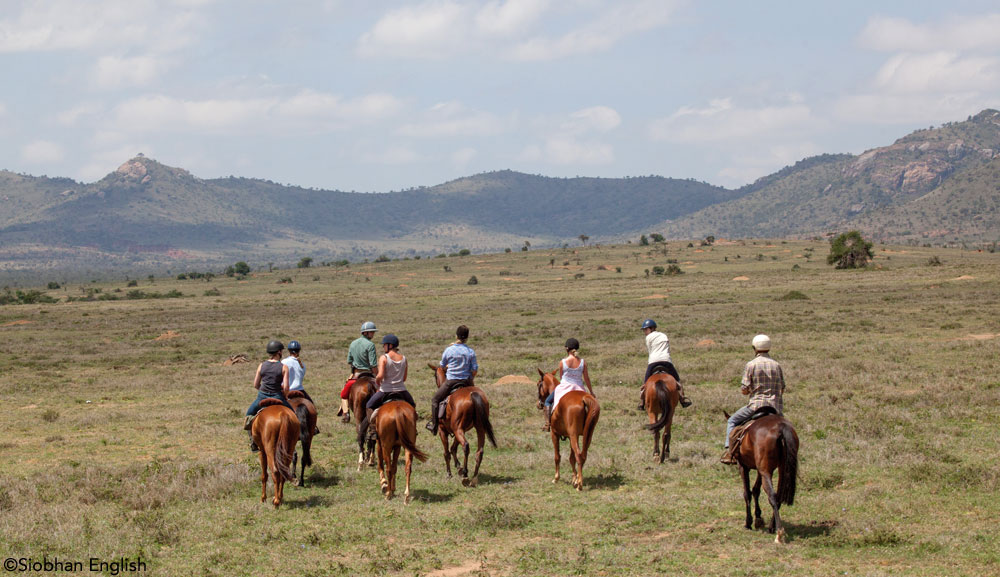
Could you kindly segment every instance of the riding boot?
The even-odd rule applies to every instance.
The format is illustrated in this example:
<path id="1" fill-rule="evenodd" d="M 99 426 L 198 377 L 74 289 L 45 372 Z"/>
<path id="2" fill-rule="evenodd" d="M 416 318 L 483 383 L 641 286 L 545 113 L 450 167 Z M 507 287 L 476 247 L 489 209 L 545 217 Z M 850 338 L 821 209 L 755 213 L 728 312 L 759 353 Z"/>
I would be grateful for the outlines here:
<path id="1" fill-rule="evenodd" d="M 246 415 L 245 419 L 244 430 L 250 431 L 252 427 L 252 423 L 256 416 L 257 415 Z"/>
<path id="2" fill-rule="evenodd" d="M 438 403 L 431 401 L 431 414 L 430 419 L 426 425 L 426 429 L 430 431 L 434 435 L 436 435 L 438 431 Z"/>
<path id="3" fill-rule="evenodd" d="M 545 423 L 542 429 L 544 431 L 551 431 L 551 424 L 552 406 L 544 406 L 545 418 Z"/>
<path id="4" fill-rule="evenodd" d="M 252 433 L 253 432 L 248 431 L 249 436 L 250 440 L 250 450 L 253 452 L 258 452 L 259 448 L 256 444 L 253 438 Z"/>
<path id="5" fill-rule="evenodd" d="M 376 427 L 373 418 L 374 409 L 366 408 L 366 418 L 368 422 L 368 439 L 371 440 L 375 439 L 376 435 Z"/>
<path id="6" fill-rule="evenodd" d="M 692 403 L 684 394 L 682 386 L 680 382 L 677 383 L 678 388 L 679 400 L 681 406 L 685 408 L 690 406 Z"/>
<path id="7" fill-rule="evenodd" d="M 724 452 L 720 460 L 721 463 L 729 465 L 736 464 L 737 462 L 729 447 L 725 447 Z"/>
<path id="8" fill-rule="evenodd" d="M 350 411 L 347 399 L 341 399 L 341 410 L 338 414 L 338 416 L 342 416 L 342 422 L 346 423 L 350 423 Z"/>
<path id="9" fill-rule="evenodd" d="M 644 403 L 644 394 L 645 396 L 644 388 L 644 384 L 640 389 L 640 400 L 638 406 L 638 410 L 643 411 L 641 410 L 645 410 Z"/>

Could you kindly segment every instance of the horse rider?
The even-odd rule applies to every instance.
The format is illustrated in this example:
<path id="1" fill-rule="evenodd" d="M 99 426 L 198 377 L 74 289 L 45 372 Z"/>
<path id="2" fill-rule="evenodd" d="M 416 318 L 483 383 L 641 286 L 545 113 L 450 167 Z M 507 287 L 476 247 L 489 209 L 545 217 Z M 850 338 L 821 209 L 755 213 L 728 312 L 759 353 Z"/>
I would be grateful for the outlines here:
<path id="1" fill-rule="evenodd" d="M 257 369 L 254 380 L 254 388 L 258 390 L 258 395 L 246 412 L 244 429 L 250 434 L 250 447 L 252 451 L 258 451 L 259 449 L 253 440 L 251 428 L 253 420 L 260 409 L 260 403 L 263 399 L 270 398 L 280 400 L 283 405 L 293 410 L 287 399 L 287 394 L 289 390 L 289 368 L 281 362 L 282 351 L 285 347 L 280 341 L 271 340 L 266 347 L 269 358 L 262 362 Z"/>
<path id="2" fill-rule="evenodd" d="M 408 372 L 407 358 L 399 352 L 399 340 L 394 334 L 386 334 L 381 341 L 384 353 L 379 359 L 375 381 L 379 388 L 377 392 L 371 397 L 366 405 L 366 419 L 369 424 L 370 431 L 374 432 L 374 423 L 372 423 L 372 415 L 387 399 L 395 397 L 408 403 L 415 408 L 415 402 L 412 396 L 408 391 L 405 383 Z"/>
<path id="3" fill-rule="evenodd" d="M 546 423 L 549 424 L 554 408 L 565 394 L 573 390 L 588 391 L 594 396 L 587 367 L 584 360 L 579 355 L 578 351 L 580 344 L 576 338 L 569 338 L 564 345 L 568 356 L 559 362 L 558 373 L 561 381 L 545 401 Z"/>
<path id="4" fill-rule="evenodd" d="M 304 397 L 315 405 L 315 403 L 304 388 L 303 383 L 306 369 L 300 358 L 301 349 L 301 345 L 297 340 L 293 340 L 288 343 L 287 348 L 289 355 L 282 360 L 282 364 L 288 367 L 289 377 L 289 391 L 300 391 Z M 319 433 L 318 427 L 315 427 L 314 435 Z"/>
<path id="5" fill-rule="evenodd" d="M 466 386 L 474 386 L 474 379 L 478 371 L 478 364 L 475 351 L 466 344 L 469 336 L 468 326 L 462 325 L 456 329 L 456 341 L 444 350 L 439 366 L 445 369 L 445 381 L 434 394 L 431 401 L 431 418 L 425 427 L 436 436 L 438 429 L 438 408 L 440 403 L 450 394 L 459 388 Z"/>
<path id="6" fill-rule="evenodd" d="M 642 329 L 645 335 L 645 343 L 648 353 L 647 368 L 640 389 L 640 397 L 639 410 L 644 410 L 645 382 L 658 370 L 669 374 L 676 380 L 681 407 L 689 407 L 692 403 L 684 394 L 679 375 L 671 360 L 668 337 L 663 332 L 657 331 L 657 323 L 651 319 L 646 319 L 642 324 Z"/>
<path id="7" fill-rule="evenodd" d="M 769 354 L 771 342 L 767 335 L 758 334 L 751 341 L 756 356 L 746 364 L 741 384 L 741 393 L 749 396 L 748 404 L 732 414 L 728 420 L 723 455 L 720 461 L 724 464 L 735 464 L 736 461 L 730 450 L 730 433 L 732 429 L 746 422 L 761 407 L 772 407 L 780 415 L 783 409 L 783 402 L 782 398 L 785 386 L 782 368 Z"/>
<path id="8" fill-rule="evenodd" d="M 359 377 L 367 375 L 374 377 L 374 371 L 377 361 L 376 345 L 371 340 L 377 330 L 375 323 L 366 320 L 361 327 L 361 337 L 357 338 L 349 345 L 348 360 L 352 372 L 341 393 L 341 408 L 338 414 L 346 424 L 350 419 L 350 410 L 348 403 L 351 387 Z"/>

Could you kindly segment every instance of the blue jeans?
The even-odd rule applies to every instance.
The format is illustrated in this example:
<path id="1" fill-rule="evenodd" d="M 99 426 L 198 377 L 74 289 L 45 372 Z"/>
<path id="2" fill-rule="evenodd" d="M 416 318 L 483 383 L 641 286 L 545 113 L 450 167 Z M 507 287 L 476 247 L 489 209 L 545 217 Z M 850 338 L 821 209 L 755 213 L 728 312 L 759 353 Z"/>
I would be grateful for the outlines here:
<path id="1" fill-rule="evenodd" d="M 373 394 L 366 405 L 366 408 L 374 410 L 378 408 L 384 403 L 385 399 L 391 395 L 395 397 L 399 400 L 403 400 L 415 408 L 415 402 L 412 396 L 407 390 L 390 393 L 379 391 Z"/>
<path id="2" fill-rule="evenodd" d="M 748 406 L 744 406 L 731 415 L 727 422 L 727 427 L 724 445 L 725 448 L 729 448 L 729 443 L 730 433 L 734 427 L 738 426 L 746 422 L 752 416 L 756 409 L 752 409 Z"/>
<path id="3" fill-rule="evenodd" d="M 543 404 L 548 407 L 552 407 L 554 402 L 554 392 L 553 392 L 548 395 Z"/>
<path id="4" fill-rule="evenodd" d="M 247 416 L 256 415 L 260 408 L 260 404 L 262 400 L 269 398 L 281 400 L 283 405 L 294 411 L 294 410 L 288 402 L 283 393 L 269 394 L 259 391 L 257 396 L 253 403 L 251 404 L 246 413 Z"/>

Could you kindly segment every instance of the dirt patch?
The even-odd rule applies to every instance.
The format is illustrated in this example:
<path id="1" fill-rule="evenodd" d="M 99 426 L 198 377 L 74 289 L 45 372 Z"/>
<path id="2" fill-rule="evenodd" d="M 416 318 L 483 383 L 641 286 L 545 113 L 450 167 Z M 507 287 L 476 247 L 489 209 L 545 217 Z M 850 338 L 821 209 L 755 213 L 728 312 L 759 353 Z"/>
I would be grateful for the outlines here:
<path id="1" fill-rule="evenodd" d="M 739 277 L 735 277 L 731 280 L 736 281 L 748 281 L 750 280 L 749 277 L 743 276 L 737 276 Z"/>
<path id="2" fill-rule="evenodd" d="M 246 354 L 240 354 L 232 354 L 227 360 L 222 363 L 223 366 L 231 366 L 236 364 L 250 362 L 250 360 Z"/>
<path id="3" fill-rule="evenodd" d="M 652 294 L 652 295 L 641 297 L 640 300 L 661 299 L 668 298 L 668 295 L 664 294 Z"/>
<path id="4" fill-rule="evenodd" d="M 159 341 L 169 340 L 180 337 L 180 333 L 178 333 L 172 330 L 168 330 L 168 331 L 155 338 L 154 340 Z"/>
<path id="5" fill-rule="evenodd" d="M 1000 334 L 984 333 L 986 334 L 971 334 L 958 340 L 978 340 L 976 341 L 985 340 L 989 340 L 994 339 L 1000 337 Z"/>
<path id="6" fill-rule="evenodd" d="M 0 327 L 4 327 L 22 325 L 33 324 L 33 321 L 23 320 L 16 320 L 18 321 L 14 321 L 2 324 Z"/>
<path id="7" fill-rule="evenodd" d="M 497 385 L 518 384 L 535 384 L 536 381 L 524 375 L 507 375 L 492 383 Z"/>
<path id="8" fill-rule="evenodd" d="M 967 275 L 963 275 L 953 279 L 956 280 L 971 280 L 975 279 L 975 277 Z"/>
<path id="9" fill-rule="evenodd" d="M 407 288 L 410 286 L 406 284 L 400 284 L 399 283 L 398 288 Z"/>
<path id="10" fill-rule="evenodd" d="M 427 573 L 427 577 L 454 577 L 471 573 L 480 569 L 482 565 L 480 561 L 469 561 L 459 566 L 447 568 Z"/>
<path id="11" fill-rule="evenodd" d="M 696 347 L 707 347 L 712 346 L 716 344 L 714 340 L 708 339 L 703 339 L 696 343 Z"/>

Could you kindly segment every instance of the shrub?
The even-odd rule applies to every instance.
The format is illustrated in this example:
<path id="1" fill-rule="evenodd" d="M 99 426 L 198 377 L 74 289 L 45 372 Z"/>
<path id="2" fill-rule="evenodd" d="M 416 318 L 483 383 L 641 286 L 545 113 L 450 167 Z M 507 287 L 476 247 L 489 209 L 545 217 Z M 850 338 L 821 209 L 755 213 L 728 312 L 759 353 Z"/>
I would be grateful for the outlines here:
<path id="1" fill-rule="evenodd" d="M 309 268 L 314 260 L 310 257 L 302 257 L 297 264 L 297 268 Z"/>
<path id="2" fill-rule="evenodd" d="M 461 249 L 458 253 L 459 256 L 467 256 L 471 254 L 471 251 L 468 249 Z"/>
<path id="3" fill-rule="evenodd" d="M 575 273 L 574 275 L 574 279 L 579 279 L 584 278 L 585 274 L 583 273 Z"/>
<path id="4" fill-rule="evenodd" d="M 378 263 L 384 262 L 388 262 L 391 260 L 390 259 L 387 255 L 383 254 L 378 256 L 375 260 L 375 262 L 380 262 Z"/>
<path id="5" fill-rule="evenodd" d="M 944 264 L 943 263 L 937 255 L 930 257 L 927 262 L 928 267 L 929 266 L 941 266 Z"/>
<path id="6" fill-rule="evenodd" d="M 684 274 L 684 272 L 678 265 L 674 264 L 670 264 L 666 270 L 666 274 L 671 275 L 677 275 Z"/>
<path id="7" fill-rule="evenodd" d="M 60 288 L 61 288 L 61 286 L 58 282 L 52 281 L 50 281 L 46 287 L 50 290 L 56 290 Z"/>
<path id="8" fill-rule="evenodd" d="M 843 233 L 831 240 L 831 248 L 826 263 L 833 265 L 838 269 L 864 268 L 873 256 L 872 243 L 864 239 L 858 230 L 854 230 Z"/>
<path id="9" fill-rule="evenodd" d="M 472 276 L 471 276 L 467 282 L 468 285 L 476 285 L 478 284 L 478 280 L 476 276 L 474 275 Z"/>
<path id="10" fill-rule="evenodd" d="M 205 291 L 204 292 L 204 296 L 221 296 L 221 292 L 216 288 L 212 288 Z"/>
<path id="11" fill-rule="evenodd" d="M 138 285 L 138 281 L 136 280 L 131 280 L 127 282 L 127 287 L 137 287 Z"/>
<path id="12" fill-rule="evenodd" d="M 659 276 L 664 274 L 666 269 L 662 266 L 655 266 L 653 267 L 652 268 L 652 273 L 655 275 Z"/>
<path id="13" fill-rule="evenodd" d="M 809 300 L 808 296 L 801 292 L 796 290 L 791 290 L 776 299 L 780 301 L 801 300 Z"/>

